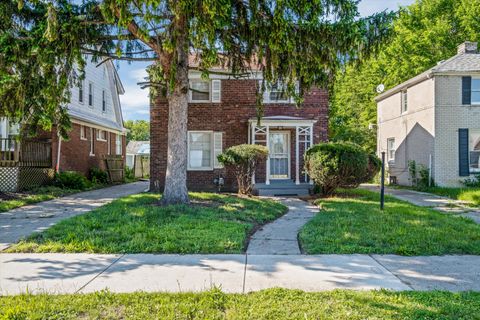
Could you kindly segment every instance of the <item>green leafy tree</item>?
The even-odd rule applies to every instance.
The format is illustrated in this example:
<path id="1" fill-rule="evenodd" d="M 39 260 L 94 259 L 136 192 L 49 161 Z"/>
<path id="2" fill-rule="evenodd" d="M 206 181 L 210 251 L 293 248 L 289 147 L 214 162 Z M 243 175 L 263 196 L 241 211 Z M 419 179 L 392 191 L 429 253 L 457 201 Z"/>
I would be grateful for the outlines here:
<path id="1" fill-rule="evenodd" d="M 402 9 L 393 24 L 393 31 L 390 40 L 383 45 L 376 56 L 369 59 L 359 66 L 348 64 L 336 78 L 333 93 L 329 127 L 332 140 L 337 141 L 351 141 L 359 144 L 370 151 L 375 151 L 376 137 L 375 129 L 369 131 L 369 124 L 376 124 L 376 104 L 373 98 L 377 96 L 376 87 L 380 84 L 384 84 L 387 90 L 404 81 L 434 66 L 440 61 L 447 59 L 456 54 L 456 49 L 459 44 L 467 40 L 480 41 L 480 25 L 479 21 L 480 7 L 480 0 L 422 0 Z"/>
<path id="2" fill-rule="evenodd" d="M 287 93 L 296 97 L 297 103 L 301 104 L 303 93 L 314 85 L 325 85 L 333 76 L 340 63 L 339 58 L 345 56 L 361 59 L 373 50 L 389 29 L 390 15 L 383 13 L 367 18 L 359 18 L 356 0 L 303 0 L 291 1 L 257 0 L 175 0 L 107 0 L 101 1 L 85 0 L 78 6 L 75 1 L 58 0 L 45 5 L 41 1 L 27 0 L 18 1 L 8 0 L 7 11 L 1 13 L 3 19 L 11 20 L 26 14 L 26 10 L 43 8 L 43 12 L 37 15 L 33 24 L 41 32 L 33 33 L 32 24 L 25 26 L 27 38 L 36 39 L 29 49 L 30 55 L 21 55 L 21 59 L 31 59 L 39 42 L 46 41 L 43 48 L 49 48 L 64 57 L 75 53 L 75 59 L 70 58 L 68 65 L 73 66 L 74 62 L 80 63 L 79 52 L 88 53 L 106 59 L 147 60 L 156 62 L 149 70 L 150 80 L 143 85 L 151 87 L 154 95 L 161 94 L 166 97 L 169 107 L 167 165 L 164 193 L 162 197 L 163 204 L 185 203 L 189 202 L 186 184 L 187 160 L 187 110 L 189 86 L 188 71 L 194 69 L 207 76 L 213 66 L 221 65 L 234 77 L 248 76 L 251 67 L 262 70 L 264 80 L 258 91 L 258 110 L 261 117 L 262 109 L 261 94 L 268 84 L 281 80 L 287 87 Z M 51 69 L 63 60 L 42 61 Z M 57 88 L 57 82 L 47 81 L 39 86 Z M 12 42 L 19 40 L 14 27 L 10 27 Z M 295 92 L 297 80 L 300 84 L 300 93 Z M 51 98 L 47 97 L 52 108 L 57 111 Z M 19 9 L 11 8 L 14 2 L 20 4 Z M 13 19 L 8 10 L 17 12 Z M 63 34 L 69 37 L 64 45 Z M 55 95 L 59 96 L 65 91 L 59 90 Z M 33 78 L 35 73 L 24 72 Z M 193 55 L 195 64 L 188 58 Z M 21 114 L 30 110 L 15 111 Z"/>
<path id="3" fill-rule="evenodd" d="M 146 141 L 150 140 L 150 124 L 148 121 L 142 120 L 128 120 L 124 122 L 124 127 L 129 130 L 126 137 L 127 141 L 127 143 L 130 141 Z"/>

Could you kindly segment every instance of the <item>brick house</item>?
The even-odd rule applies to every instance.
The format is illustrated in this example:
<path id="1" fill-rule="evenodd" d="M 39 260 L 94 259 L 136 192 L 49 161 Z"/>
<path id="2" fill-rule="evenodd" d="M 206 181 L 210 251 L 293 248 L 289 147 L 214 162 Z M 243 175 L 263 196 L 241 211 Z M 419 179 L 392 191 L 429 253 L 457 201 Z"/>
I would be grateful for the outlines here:
<path id="1" fill-rule="evenodd" d="M 305 194 L 312 184 L 303 170 L 303 153 L 312 144 L 327 140 L 328 118 L 328 94 L 326 90 L 314 88 L 306 96 L 303 105 L 297 109 L 291 98 L 285 96 L 281 87 L 275 86 L 264 94 L 264 116 L 258 125 L 256 115 L 256 90 L 262 74 L 254 73 L 247 79 L 232 79 L 226 76 L 211 74 L 208 81 L 202 80 L 198 72 L 190 72 L 190 88 L 188 114 L 188 162 L 187 183 L 190 190 L 211 190 L 215 188 L 214 180 L 220 177 L 224 178 L 225 184 L 224 190 L 234 190 L 236 186 L 235 176 L 217 162 L 217 155 L 227 148 L 236 145 L 249 143 L 266 145 L 270 149 L 269 159 L 260 165 L 255 174 L 255 189 L 261 194 Z M 151 188 L 162 192 L 165 180 L 167 147 L 168 104 L 164 96 L 158 96 L 151 102 Z"/>
<path id="2" fill-rule="evenodd" d="M 458 47 L 458 54 L 447 60 L 439 62 L 436 66 L 413 78 L 387 91 L 376 98 L 378 118 L 378 154 L 386 152 L 389 173 L 400 185 L 408 185 L 412 183 L 408 168 L 408 162 L 412 160 L 430 169 L 431 177 L 438 186 L 462 186 L 461 181 L 480 173 L 480 54 L 477 48 L 477 43 L 465 42 Z"/>
<path id="3" fill-rule="evenodd" d="M 87 175 L 91 167 L 98 167 L 105 170 L 105 155 L 120 155 L 125 158 L 125 137 L 126 131 L 124 127 L 119 95 L 125 93 L 113 63 L 108 61 L 98 66 L 87 57 L 87 63 L 85 69 L 85 78 L 80 86 L 71 88 L 71 98 L 68 109 L 72 125 L 68 140 L 59 141 L 56 130 L 38 133 L 36 137 L 27 140 L 19 141 L 14 137 L 18 134 L 18 125 L 11 123 L 7 118 L 0 119 L 0 191 L 14 191 L 44 182 L 50 177 L 55 169 L 62 171 L 75 171 Z"/>

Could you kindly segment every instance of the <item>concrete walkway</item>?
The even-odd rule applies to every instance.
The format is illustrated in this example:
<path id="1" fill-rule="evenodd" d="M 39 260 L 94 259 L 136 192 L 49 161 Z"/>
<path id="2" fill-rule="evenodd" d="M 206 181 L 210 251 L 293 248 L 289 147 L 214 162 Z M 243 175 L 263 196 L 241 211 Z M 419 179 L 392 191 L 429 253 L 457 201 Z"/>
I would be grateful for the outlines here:
<path id="1" fill-rule="evenodd" d="M 288 207 L 289 210 L 287 214 L 264 226 L 260 229 L 251 237 L 247 251 L 248 255 L 271 255 L 284 254 L 295 255 L 301 253 L 298 243 L 298 233 L 303 226 L 319 212 L 319 208 L 304 201 L 294 198 L 275 198 Z"/>
<path id="2" fill-rule="evenodd" d="M 36 232 L 44 230 L 61 220 L 85 213 L 104 205 L 118 198 L 125 196 L 142 192 L 148 188 L 148 182 L 142 181 L 133 183 L 120 185 L 76 194 L 48 201 L 22 207 L 6 212 L 0 213 L 0 251 L 4 250 L 13 243 L 17 242 L 22 238 Z"/>
<path id="3" fill-rule="evenodd" d="M 150 255 L 146 254 L 130 255 L 50 254 L 0 254 L 0 295 L 17 294 L 28 291 L 32 293 L 84 293 L 107 289 L 113 292 L 154 291 L 169 292 L 202 291 L 216 286 L 227 292 L 243 293 L 274 287 L 280 287 L 310 291 L 341 289 L 367 290 L 384 288 L 394 290 L 431 290 L 435 289 L 456 291 L 471 290 L 480 290 L 480 256 L 405 257 L 390 255 L 291 255 Z"/>
<path id="4" fill-rule="evenodd" d="M 453 214 L 471 219 L 480 225 L 480 211 L 477 209 L 467 207 L 462 201 L 454 200 L 449 198 L 427 193 L 415 191 L 414 190 L 390 188 L 386 187 L 385 190 L 385 194 L 393 196 L 399 199 L 413 204 L 418 206 L 429 207 L 446 214 Z M 380 192 L 380 187 L 377 185 L 364 184 L 366 185 L 361 185 L 361 188 L 376 192 Z"/>

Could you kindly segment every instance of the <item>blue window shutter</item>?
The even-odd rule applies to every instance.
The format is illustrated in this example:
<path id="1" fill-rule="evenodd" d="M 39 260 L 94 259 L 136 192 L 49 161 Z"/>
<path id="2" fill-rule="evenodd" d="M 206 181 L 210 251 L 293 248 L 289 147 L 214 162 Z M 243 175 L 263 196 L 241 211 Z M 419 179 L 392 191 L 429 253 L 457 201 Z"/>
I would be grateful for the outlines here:
<path id="1" fill-rule="evenodd" d="M 458 134 L 459 132 L 459 176 L 469 176 L 470 174 L 469 163 L 469 130 L 467 129 L 459 129 Z"/>
<path id="2" fill-rule="evenodd" d="M 462 104 L 465 105 L 470 105 L 471 103 L 471 88 L 472 78 L 469 76 L 464 76 L 466 77 L 462 77 Z"/>

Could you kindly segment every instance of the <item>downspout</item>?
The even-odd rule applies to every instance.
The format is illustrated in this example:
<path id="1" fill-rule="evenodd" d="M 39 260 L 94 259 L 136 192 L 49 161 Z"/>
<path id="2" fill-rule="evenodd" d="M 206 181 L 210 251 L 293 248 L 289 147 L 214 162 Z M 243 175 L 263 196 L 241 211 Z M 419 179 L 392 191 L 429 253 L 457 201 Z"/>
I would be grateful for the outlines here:
<path id="1" fill-rule="evenodd" d="M 58 130 L 57 131 L 58 142 L 57 155 L 56 164 L 55 168 L 55 172 L 58 173 L 60 168 L 60 162 L 61 150 L 62 138 Z"/>

